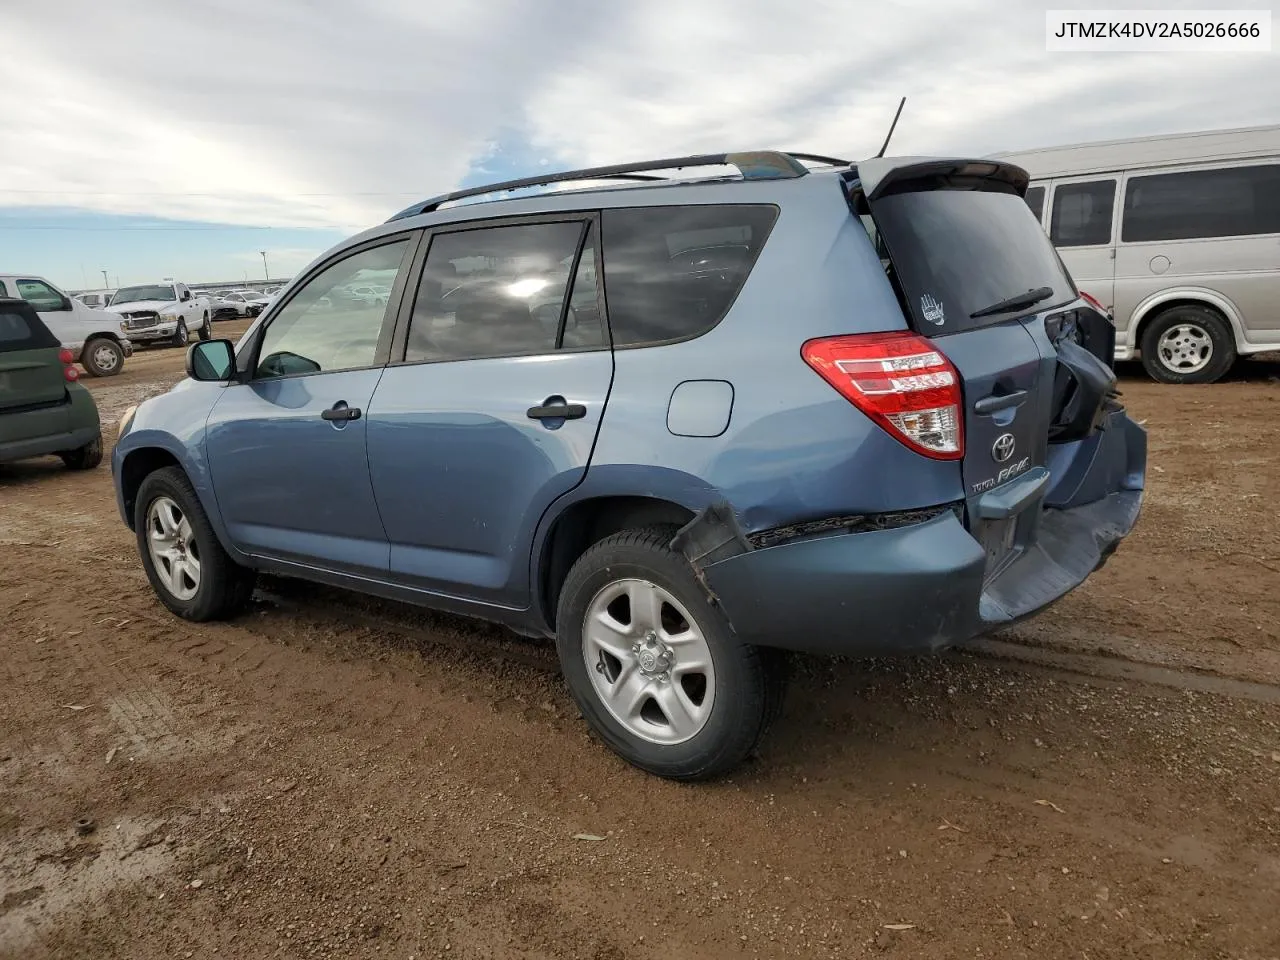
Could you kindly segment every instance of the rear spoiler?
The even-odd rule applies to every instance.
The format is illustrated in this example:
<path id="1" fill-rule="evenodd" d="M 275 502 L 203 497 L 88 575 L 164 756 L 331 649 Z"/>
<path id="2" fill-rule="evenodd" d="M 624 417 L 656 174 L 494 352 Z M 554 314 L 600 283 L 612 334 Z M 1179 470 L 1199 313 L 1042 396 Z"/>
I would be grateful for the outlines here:
<path id="1" fill-rule="evenodd" d="M 990 159 L 914 157 L 872 158 L 858 163 L 855 168 L 862 192 L 869 202 L 883 195 L 892 184 L 919 178 L 955 176 L 988 179 L 1006 183 L 1014 187 L 1019 197 L 1024 196 L 1030 179 L 1026 170 L 1014 164 Z"/>

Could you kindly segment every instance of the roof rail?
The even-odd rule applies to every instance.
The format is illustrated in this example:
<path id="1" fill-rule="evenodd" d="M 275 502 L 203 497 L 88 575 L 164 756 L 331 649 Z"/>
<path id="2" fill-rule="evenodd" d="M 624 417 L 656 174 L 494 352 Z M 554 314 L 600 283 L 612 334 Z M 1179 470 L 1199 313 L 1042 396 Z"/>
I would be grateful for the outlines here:
<path id="1" fill-rule="evenodd" d="M 830 157 L 825 156 L 794 151 L 786 151 L 787 155 L 797 160 L 823 164 L 834 166 L 850 166 L 855 162 L 850 160 Z"/>
<path id="2" fill-rule="evenodd" d="M 645 173 L 645 171 L 678 170 L 690 167 L 717 166 L 736 166 L 744 179 L 786 179 L 804 176 L 810 171 L 798 161 L 802 159 L 846 165 L 847 161 L 773 151 L 756 151 L 691 156 L 574 170 L 531 177 L 462 189 L 419 202 L 394 215 L 387 222 L 436 211 L 443 204 L 471 197 L 557 183 L 585 180 L 622 180 L 661 181 L 669 178 Z"/>

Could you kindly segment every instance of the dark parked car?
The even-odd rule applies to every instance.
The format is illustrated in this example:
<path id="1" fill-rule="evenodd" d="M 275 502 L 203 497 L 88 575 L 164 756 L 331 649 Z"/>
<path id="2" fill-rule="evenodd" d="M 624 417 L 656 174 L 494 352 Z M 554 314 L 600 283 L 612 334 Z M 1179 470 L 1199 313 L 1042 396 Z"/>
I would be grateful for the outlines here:
<path id="1" fill-rule="evenodd" d="M 232 616 L 246 606 L 257 570 L 306 578 L 505 623 L 529 635 L 555 637 L 569 690 L 598 736 L 631 763 L 666 777 L 694 779 L 728 771 L 751 751 L 782 701 L 782 650 L 851 655 L 928 652 L 963 642 L 1041 610 L 1086 580 L 1136 523 L 1143 495 L 1147 437 L 1116 399 L 1111 318 L 1078 290 L 1023 199 L 1028 175 L 1012 164 L 961 159 L 874 159 L 856 164 L 778 152 L 661 160 L 475 188 L 420 203 L 319 258 L 240 340 L 199 343 L 188 354 L 189 381 L 136 407 L 112 458 L 118 502 L 160 601 L 192 621 Z M 536 183 L 638 177 L 641 183 L 513 197 L 504 192 Z M 385 302 L 349 291 L 387 288 Z M 684 169 L 684 179 L 663 180 L 654 171 Z"/>
<path id="2" fill-rule="evenodd" d="M 79 383 L 74 355 L 49 331 L 30 304 L 23 300 L 0 299 L 0 463 L 50 454 L 59 455 L 70 469 L 86 469 L 98 466 L 103 456 L 98 411 L 90 393 Z"/>

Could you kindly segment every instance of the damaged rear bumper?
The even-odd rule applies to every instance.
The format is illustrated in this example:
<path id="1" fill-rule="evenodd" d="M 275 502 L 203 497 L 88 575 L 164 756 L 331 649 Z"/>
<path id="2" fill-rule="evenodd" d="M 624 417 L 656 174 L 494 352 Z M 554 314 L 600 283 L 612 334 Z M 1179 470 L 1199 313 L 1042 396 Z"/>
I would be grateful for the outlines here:
<path id="1" fill-rule="evenodd" d="M 701 518 L 682 531 L 674 544 L 686 553 L 743 642 L 805 652 L 856 656 L 925 653 L 956 645 L 1040 611 L 1075 588 L 1102 565 L 1136 523 L 1141 507 L 1146 458 L 1145 432 L 1120 412 L 1085 452 L 1088 469 L 1052 484 L 1027 478 L 1025 503 L 1016 504 L 1034 522 L 1016 557 L 992 577 L 986 548 L 965 528 L 959 509 L 947 510 L 923 522 L 866 532 L 818 535 L 757 549 L 738 534 L 693 544 Z M 1012 484 L 993 492 L 992 508 L 1009 509 Z"/>

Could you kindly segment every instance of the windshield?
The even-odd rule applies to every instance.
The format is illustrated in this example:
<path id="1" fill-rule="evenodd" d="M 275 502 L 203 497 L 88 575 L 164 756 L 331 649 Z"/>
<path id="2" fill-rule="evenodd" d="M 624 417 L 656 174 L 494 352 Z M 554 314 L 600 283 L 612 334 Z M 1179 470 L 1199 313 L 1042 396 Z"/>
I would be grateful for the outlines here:
<path id="1" fill-rule="evenodd" d="M 896 193 L 874 200 L 871 211 L 917 330 L 930 335 L 944 335 L 999 322 L 1032 310 L 1045 310 L 1076 299 L 1075 287 L 1040 224 L 1017 193 L 988 190 L 939 189 Z"/>
<path id="2" fill-rule="evenodd" d="M 114 305 L 152 300 L 173 301 L 177 299 L 172 287 L 164 285 L 149 285 L 123 288 L 114 295 L 111 302 Z"/>

